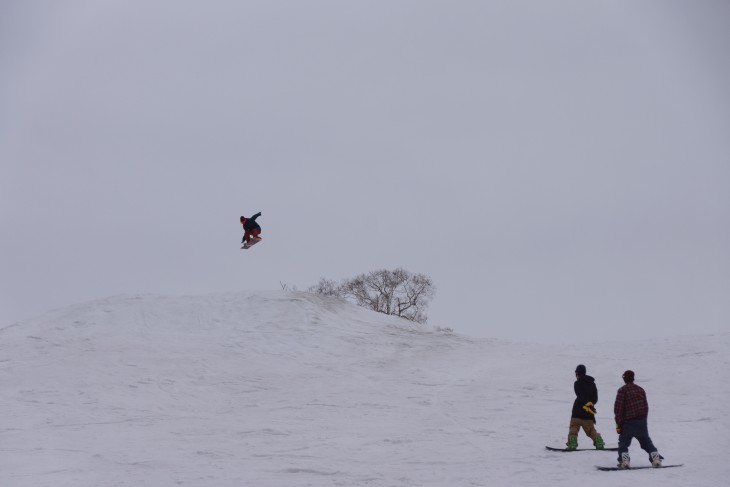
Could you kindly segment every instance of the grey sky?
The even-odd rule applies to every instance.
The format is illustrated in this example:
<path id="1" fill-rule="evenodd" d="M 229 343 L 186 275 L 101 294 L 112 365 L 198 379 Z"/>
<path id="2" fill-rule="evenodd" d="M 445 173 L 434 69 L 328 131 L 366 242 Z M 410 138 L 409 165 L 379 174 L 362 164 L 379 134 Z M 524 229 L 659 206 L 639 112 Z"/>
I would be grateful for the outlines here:
<path id="1" fill-rule="evenodd" d="M 401 267 L 432 276 L 439 291 L 428 312 L 430 323 L 472 335 L 554 342 L 726 330 L 730 315 L 730 56 L 730 3 L 722 1 L 307 1 L 0 1 L 0 322 L 9 323 L 72 303 L 119 293 L 201 293 L 245 289 L 280 289 L 280 283 L 304 289 L 322 277 L 338 279 L 381 268 Z M 262 211 L 263 245 L 241 252 L 239 216 Z"/>

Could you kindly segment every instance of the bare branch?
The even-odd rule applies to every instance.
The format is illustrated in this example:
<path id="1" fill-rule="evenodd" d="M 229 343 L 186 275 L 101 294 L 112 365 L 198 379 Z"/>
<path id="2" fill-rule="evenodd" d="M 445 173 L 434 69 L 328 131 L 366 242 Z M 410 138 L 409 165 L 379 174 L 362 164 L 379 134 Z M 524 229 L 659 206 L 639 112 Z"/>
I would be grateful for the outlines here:
<path id="1" fill-rule="evenodd" d="M 401 268 L 393 270 L 380 270 L 371 272 L 367 274 L 361 274 L 338 285 L 332 281 L 322 278 L 318 284 L 309 288 L 310 292 L 326 295 L 332 295 L 351 299 L 358 305 L 386 314 L 396 315 L 415 322 L 426 323 L 425 309 L 435 293 L 435 288 L 430 278 L 422 274 L 412 274 Z"/>

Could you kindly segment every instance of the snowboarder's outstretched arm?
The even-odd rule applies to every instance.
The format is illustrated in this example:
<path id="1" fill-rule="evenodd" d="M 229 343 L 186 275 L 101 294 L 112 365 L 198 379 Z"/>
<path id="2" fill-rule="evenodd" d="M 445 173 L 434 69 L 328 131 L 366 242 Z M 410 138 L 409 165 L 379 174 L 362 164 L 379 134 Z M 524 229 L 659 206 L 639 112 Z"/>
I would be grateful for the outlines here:
<path id="1" fill-rule="evenodd" d="M 261 216 L 261 212 L 259 212 L 249 218 L 254 221 L 260 216 Z"/>

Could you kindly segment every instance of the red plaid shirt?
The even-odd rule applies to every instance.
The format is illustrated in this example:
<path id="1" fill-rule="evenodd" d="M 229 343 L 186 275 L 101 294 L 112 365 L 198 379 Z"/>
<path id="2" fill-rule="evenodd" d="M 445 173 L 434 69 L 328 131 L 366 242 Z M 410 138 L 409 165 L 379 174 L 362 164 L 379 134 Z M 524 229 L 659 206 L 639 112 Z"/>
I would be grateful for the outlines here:
<path id="1" fill-rule="evenodd" d="M 614 411 L 616 424 L 620 425 L 627 420 L 644 417 L 648 415 L 649 408 L 644 389 L 633 383 L 628 383 L 618 390 L 614 406 Z"/>

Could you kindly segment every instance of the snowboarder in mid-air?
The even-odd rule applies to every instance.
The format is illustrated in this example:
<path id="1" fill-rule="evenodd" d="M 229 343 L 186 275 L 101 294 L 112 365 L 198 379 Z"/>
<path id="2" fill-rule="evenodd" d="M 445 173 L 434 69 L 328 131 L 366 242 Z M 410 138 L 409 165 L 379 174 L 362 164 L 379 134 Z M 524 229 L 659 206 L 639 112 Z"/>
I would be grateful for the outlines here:
<path id="1" fill-rule="evenodd" d="M 602 438 L 595 427 L 595 405 L 598 400 L 598 393 L 594 378 L 586 374 L 586 366 L 581 364 L 576 367 L 575 372 L 576 380 L 574 384 L 574 390 L 576 397 L 572 410 L 568 436 L 567 450 L 575 450 L 578 446 L 578 434 L 581 428 L 582 428 L 586 435 L 590 437 L 596 449 L 602 450 L 605 446 Z"/>
<path id="2" fill-rule="evenodd" d="M 244 244 L 245 249 L 261 240 L 262 238 L 260 237 L 261 229 L 260 225 L 255 221 L 261 215 L 261 211 L 254 215 L 248 218 L 241 216 L 240 221 L 243 226 L 244 232 L 241 244 Z"/>

